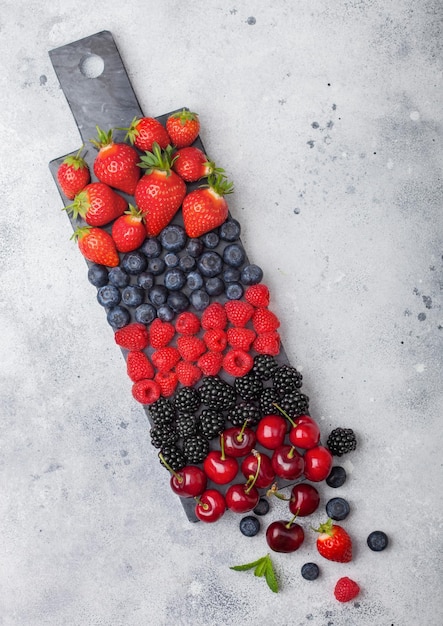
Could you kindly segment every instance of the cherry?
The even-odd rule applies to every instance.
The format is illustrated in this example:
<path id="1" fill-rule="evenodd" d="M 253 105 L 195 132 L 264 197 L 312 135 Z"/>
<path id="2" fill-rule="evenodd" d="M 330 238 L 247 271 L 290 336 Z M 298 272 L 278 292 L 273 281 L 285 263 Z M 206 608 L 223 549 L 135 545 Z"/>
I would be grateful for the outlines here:
<path id="1" fill-rule="evenodd" d="M 216 490 L 212 489 L 205 490 L 196 500 L 197 502 L 195 509 L 195 514 L 199 520 L 209 523 L 215 522 L 222 517 L 226 509 L 226 503 L 222 494 Z"/>
<path id="2" fill-rule="evenodd" d="M 266 540 L 269 546 L 273 551 L 287 553 L 296 551 L 300 547 L 304 540 L 304 532 L 302 527 L 298 524 L 294 522 L 296 515 L 289 521 L 279 520 L 271 523 L 266 530 Z"/>
<path id="3" fill-rule="evenodd" d="M 271 461 L 275 474 L 280 477 L 289 480 L 295 480 L 303 474 L 304 466 L 304 462 L 303 458 L 295 448 L 291 445 L 283 445 L 274 450 Z"/>
<path id="4" fill-rule="evenodd" d="M 217 484 L 226 484 L 232 481 L 238 473 L 238 463 L 236 459 L 232 457 L 226 457 L 225 450 L 224 435 L 220 435 L 221 450 L 211 450 L 203 461 L 203 467 L 206 474 L 210 480 Z"/>
<path id="5" fill-rule="evenodd" d="M 258 503 L 260 497 L 258 490 L 254 487 L 248 487 L 248 483 L 244 484 L 235 484 L 230 486 L 225 494 L 226 504 L 229 509 L 236 513 L 245 513 L 254 509 Z"/>
<path id="6" fill-rule="evenodd" d="M 189 465 L 177 472 L 173 472 L 170 481 L 171 489 L 178 495 L 186 498 L 198 496 L 206 489 L 207 479 L 206 475 L 202 469 L 197 466 Z"/>
<path id="7" fill-rule="evenodd" d="M 287 421 L 280 415 L 269 414 L 264 416 L 259 422 L 256 429 L 256 433 L 257 441 L 264 447 L 268 449 L 274 449 L 282 445 L 287 431 Z"/>
<path id="8" fill-rule="evenodd" d="M 224 431 L 223 435 L 225 443 L 225 451 L 226 455 L 237 458 L 244 456 L 250 453 L 254 446 L 256 441 L 256 436 L 254 431 L 246 426 L 248 422 L 246 420 L 241 428 L 237 427 L 231 427 Z"/>
<path id="9" fill-rule="evenodd" d="M 333 457 L 329 450 L 323 446 L 319 445 L 305 451 L 304 458 L 305 467 L 304 470 L 304 474 L 307 480 L 314 482 L 319 482 L 327 478 L 331 469 L 333 461 Z"/>
<path id="10" fill-rule="evenodd" d="M 293 419 L 281 408 L 276 403 L 276 407 L 292 425 L 292 427 L 289 432 L 289 441 L 295 446 L 301 449 L 309 449 L 317 446 L 320 440 L 320 430 L 315 420 L 308 415 L 300 415 Z"/>
<path id="11" fill-rule="evenodd" d="M 265 488 L 271 485 L 275 478 L 275 472 L 272 465 L 271 459 L 265 454 L 252 450 L 254 451 L 244 459 L 241 465 L 241 471 L 248 480 L 252 476 L 253 478 L 256 473 L 258 474 L 254 484 L 258 488 Z M 258 462 L 260 456 L 260 466 L 257 473 Z"/>
<path id="12" fill-rule="evenodd" d="M 315 487 L 307 483 L 299 483 L 292 488 L 289 503 L 289 508 L 292 513 L 302 517 L 310 515 L 318 508 L 320 501 L 320 497 L 319 493 Z"/>

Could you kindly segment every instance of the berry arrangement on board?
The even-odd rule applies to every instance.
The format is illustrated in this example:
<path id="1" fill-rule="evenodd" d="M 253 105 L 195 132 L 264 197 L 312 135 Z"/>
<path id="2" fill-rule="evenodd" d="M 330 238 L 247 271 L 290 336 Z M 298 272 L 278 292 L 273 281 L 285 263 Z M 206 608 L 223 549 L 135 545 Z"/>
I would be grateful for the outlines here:
<path id="1" fill-rule="evenodd" d="M 150 423 L 149 437 L 161 463 L 169 473 L 170 490 L 188 502 L 194 500 L 194 518 L 210 524 L 219 521 L 227 511 L 241 515 L 239 529 L 246 538 L 258 535 L 274 498 L 287 501 L 288 517 L 268 523 L 264 536 L 268 549 L 277 554 L 300 551 L 308 534 L 318 533 L 315 544 L 320 557 L 340 564 L 352 561 L 352 538 L 341 524 L 352 511 L 348 501 L 341 497 L 330 498 L 324 507 L 328 519 L 315 530 L 304 521 L 321 507 L 320 482 L 336 490 L 346 482 L 346 468 L 333 464 L 333 459 L 355 450 L 358 442 L 351 428 L 335 428 L 322 445 L 320 427 L 310 413 L 308 396 L 302 392 L 303 375 L 288 363 L 281 344 L 280 320 L 272 308 L 271 294 L 260 267 L 249 262 L 240 238 L 241 224 L 230 215 L 226 197 L 234 190 L 224 171 L 208 158 L 198 139 L 200 124 L 198 115 L 185 109 L 169 115 L 164 124 L 150 117 L 134 118 L 128 128 L 99 129 L 91 142 L 97 151 L 90 168 L 80 152 L 64 160 L 57 173 L 58 183 L 69 204 L 65 207 L 74 225 L 74 239 L 88 263 L 88 281 L 97 288 L 97 301 L 104 309 L 116 343 L 123 351 L 134 399 L 145 407 Z M 263 576 L 272 591 L 277 592 L 279 586 L 269 554 L 250 563 L 231 567 L 239 572 L 253 569 L 256 576 Z M 361 592 L 358 583 L 346 577 L 339 578 L 333 593 L 339 602 L 351 601 Z M 376 530 L 366 538 L 371 551 L 383 551 L 389 543 L 386 533 Z M 301 577 L 312 582 L 321 576 L 319 564 L 309 561 L 301 566 Z M 127 132 L 123 140 L 113 138 L 117 131 Z"/>

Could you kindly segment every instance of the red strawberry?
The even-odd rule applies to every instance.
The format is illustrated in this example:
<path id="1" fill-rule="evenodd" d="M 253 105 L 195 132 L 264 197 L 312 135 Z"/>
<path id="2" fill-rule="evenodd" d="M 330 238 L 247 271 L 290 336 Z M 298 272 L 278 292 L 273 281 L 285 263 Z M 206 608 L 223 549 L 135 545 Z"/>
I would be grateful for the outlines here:
<path id="1" fill-rule="evenodd" d="M 174 145 L 178 148 L 189 146 L 194 142 L 198 135 L 200 130 L 200 124 L 197 114 L 188 110 L 184 109 L 183 110 L 172 114 L 169 116 L 166 122 L 166 129 Z"/>
<path id="2" fill-rule="evenodd" d="M 329 560 L 344 563 L 352 561 L 352 540 L 344 528 L 333 523 L 330 518 L 325 523 L 320 525 L 316 530 L 320 533 L 316 543 L 318 551 L 323 557 Z"/>
<path id="3" fill-rule="evenodd" d="M 103 229 L 88 226 L 86 227 L 78 228 L 70 239 L 76 239 L 78 244 L 79 250 L 86 259 L 92 262 L 109 267 L 115 267 L 119 265 L 120 259 L 112 237 Z"/>
<path id="4" fill-rule="evenodd" d="M 161 348 L 167 346 L 175 335 L 175 330 L 173 325 L 168 322 L 164 322 L 158 318 L 155 318 L 152 322 L 150 326 L 150 340 L 152 347 L 156 349 Z"/>
<path id="5" fill-rule="evenodd" d="M 233 300 L 225 303 L 224 307 L 229 321 L 231 322 L 231 324 L 237 327 L 244 327 L 252 317 L 254 313 L 254 307 L 247 302 L 239 300 Z"/>
<path id="6" fill-rule="evenodd" d="M 127 373 L 130 379 L 134 382 L 144 379 L 149 379 L 154 377 L 154 371 L 153 367 L 145 353 L 141 351 L 132 350 L 128 353 L 126 362 L 127 368 Z"/>
<path id="7" fill-rule="evenodd" d="M 73 200 L 78 193 L 90 182 L 90 171 L 88 166 L 81 154 L 83 147 L 76 153 L 78 154 L 67 156 L 57 170 L 57 180 L 63 192 L 68 199 Z"/>
<path id="8" fill-rule="evenodd" d="M 220 329 L 215 328 L 213 329 L 209 329 L 204 333 L 203 338 L 208 350 L 215 352 L 223 352 L 227 345 L 227 336 L 225 332 Z"/>
<path id="9" fill-rule="evenodd" d="M 140 167 L 146 168 L 146 172 L 139 181 L 136 187 L 134 196 L 137 205 L 145 216 L 147 234 L 151 237 L 157 236 L 171 221 L 180 207 L 186 192 L 186 184 L 171 168 L 173 162 L 172 149 L 169 145 L 163 152 L 158 144 L 154 144 L 152 152 L 147 152 L 141 159 Z"/>
<path id="10" fill-rule="evenodd" d="M 261 283 L 249 286 L 246 290 L 244 295 L 246 300 L 251 304 L 256 307 L 268 307 L 270 300 L 270 294 L 269 290 L 267 286 Z"/>
<path id="11" fill-rule="evenodd" d="M 176 373 L 172 371 L 167 372 L 157 372 L 154 379 L 160 387 L 162 397 L 170 397 L 174 392 L 177 386 L 178 382 L 178 377 Z"/>
<path id="12" fill-rule="evenodd" d="M 228 342 L 232 348 L 240 349 L 246 351 L 250 349 L 252 343 L 256 337 L 256 333 L 252 329 L 246 328 L 231 327 L 227 331 L 227 338 Z"/>
<path id="13" fill-rule="evenodd" d="M 252 356 L 243 350 L 237 349 L 230 349 L 223 358 L 222 367 L 229 375 L 236 377 L 241 377 L 248 373 L 252 368 L 253 364 L 253 360 Z"/>
<path id="14" fill-rule="evenodd" d="M 186 311 L 179 314 L 176 320 L 175 324 L 175 328 L 177 332 L 183 335 L 194 335 L 198 333 L 201 327 L 200 320 L 196 314 Z"/>
<path id="15" fill-rule="evenodd" d="M 127 144 L 114 142 L 112 138 L 112 130 L 105 132 L 97 127 L 98 138 L 90 141 L 98 149 L 98 153 L 94 161 L 93 168 L 95 174 L 100 181 L 131 195 L 134 193 L 136 186 L 141 174 L 140 168 L 138 167 L 139 157 L 138 152 L 131 146 Z"/>
<path id="16" fill-rule="evenodd" d="M 164 372 L 168 372 L 173 369 L 180 359 L 180 354 L 176 348 L 170 346 L 166 346 L 158 349 L 152 353 L 151 358 L 152 362 L 158 371 Z"/>
<path id="17" fill-rule="evenodd" d="M 201 322 L 202 328 L 206 330 L 213 329 L 218 329 L 222 330 L 226 327 L 227 323 L 227 317 L 226 312 L 222 304 L 215 302 L 209 305 L 202 313 Z"/>
<path id="18" fill-rule="evenodd" d="M 163 125 L 157 120 L 151 117 L 144 117 L 140 118 L 134 117 L 129 128 L 119 129 L 122 130 L 128 130 L 124 140 L 129 140 L 131 144 L 135 146 L 142 151 L 152 151 L 153 145 L 155 142 L 164 150 L 171 142 L 171 141 L 167 132 Z"/>
<path id="19" fill-rule="evenodd" d="M 132 351 L 136 350 L 139 351 L 143 350 L 148 346 L 149 340 L 149 334 L 145 325 L 140 323 L 134 322 L 116 331 L 114 335 L 115 342 L 122 348 Z"/>
<path id="20" fill-rule="evenodd" d="M 280 334 L 276 331 L 269 332 L 258 334 L 252 345 L 252 347 L 257 353 L 262 354 L 266 354 L 274 356 L 278 355 L 280 351 Z"/>
<path id="21" fill-rule="evenodd" d="M 360 588 L 358 584 L 353 580 L 347 577 L 341 577 L 337 582 L 334 589 L 334 595 L 336 599 L 340 602 L 345 603 L 355 598 L 360 593 Z"/>
<path id="22" fill-rule="evenodd" d="M 107 224 L 123 214 L 128 207 L 128 204 L 124 198 L 104 183 L 100 182 L 93 182 L 85 186 L 82 191 L 76 195 L 73 203 L 65 207 L 65 210 L 72 215 L 74 219 L 81 218 L 88 224 L 92 226 L 103 226 Z"/>
<path id="23" fill-rule="evenodd" d="M 118 251 L 125 253 L 132 251 L 141 246 L 146 237 L 146 231 L 143 219 L 143 214 L 139 211 L 133 205 L 129 205 L 129 210 L 115 220 L 113 225 L 111 234 Z"/>
<path id="24" fill-rule="evenodd" d="M 179 382 L 183 385 L 191 387 L 195 385 L 202 376 L 202 372 L 198 366 L 193 363 L 184 361 L 180 361 L 177 365 L 175 370 L 177 374 Z"/>
<path id="25" fill-rule="evenodd" d="M 205 376 L 216 376 L 219 372 L 222 366 L 223 356 L 221 352 L 207 351 L 197 360 L 197 365 Z"/>
<path id="26" fill-rule="evenodd" d="M 185 230 L 189 237 L 196 238 L 211 230 L 216 228 L 222 224 L 228 217 L 228 205 L 224 196 L 233 192 L 233 184 L 227 180 L 224 174 L 219 171 L 213 173 L 208 176 L 207 185 L 199 187 L 187 195 L 183 201 L 182 211 Z"/>
<path id="27" fill-rule="evenodd" d="M 175 158 L 173 166 L 173 170 L 187 182 L 194 182 L 204 177 L 208 176 L 215 171 L 215 164 L 209 161 L 205 154 L 198 148 L 193 146 L 189 146 L 180 149 L 174 154 Z"/>
<path id="28" fill-rule="evenodd" d="M 206 351 L 206 346 L 205 342 L 201 339 L 195 336 L 182 336 L 177 339 L 177 347 L 183 360 L 193 362 L 197 361 L 200 356 Z"/>
<path id="29" fill-rule="evenodd" d="M 155 402 L 160 397 L 161 389 L 159 385 L 155 380 L 149 379 L 143 379 L 133 384 L 132 390 L 132 394 L 135 399 L 142 404 L 149 405 Z"/>
<path id="30" fill-rule="evenodd" d="M 262 333 L 274 331 L 280 326 L 280 322 L 277 316 L 273 312 L 268 309 L 263 307 L 258 307 L 255 311 L 252 317 L 252 322 L 253 326 L 257 333 Z"/>

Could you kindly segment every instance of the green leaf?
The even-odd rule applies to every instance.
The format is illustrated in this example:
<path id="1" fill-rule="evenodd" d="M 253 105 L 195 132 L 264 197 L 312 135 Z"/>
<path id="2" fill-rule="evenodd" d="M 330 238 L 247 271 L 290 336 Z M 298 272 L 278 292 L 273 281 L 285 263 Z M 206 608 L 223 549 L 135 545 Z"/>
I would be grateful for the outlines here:
<path id="1" fill-rule="evenodd" d="M 253 562 L 242 565 L 232 566 L 229 568 L 236 571 L 244 571 L 254 569 L 254 575 L 258 577 L 264 577 L 268 586 L 272 592 L 277 593 L 278 591 L 278 584 L 272 561 L 269 554 Z"/>
<path id="2" fill-rule="evenodd" d="M 255 576 L 260 577 L 264 576 L 266 570 L 268 566 L 268 564 L 265 556 L 256 567 L 254 573 Z"/>
<path id="3" fill-rule="evenodd" d="M 229 568 L 236 571 L 244 571 L 255 568 L 256 567 L 260 565 L 260 563 L 267 557 L 263 557 L 253 562 L 241 565 L 233 566 Z"/>
<path id="4" fill-rule="evenodd" d="M 274 593 L 278 593 L 278 584 L 277 580 L 271 559 L 267 554 L 268 565 L 265 571 L 265 578 L 268 586 Z"/>

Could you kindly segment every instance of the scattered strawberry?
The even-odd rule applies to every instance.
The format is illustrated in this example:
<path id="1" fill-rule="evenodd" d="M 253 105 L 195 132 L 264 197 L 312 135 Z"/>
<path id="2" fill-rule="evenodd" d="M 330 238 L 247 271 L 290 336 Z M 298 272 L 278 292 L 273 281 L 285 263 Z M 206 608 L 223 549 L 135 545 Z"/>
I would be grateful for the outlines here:
<path id="1" fill-rule="evenodd" d="M 198 382 L 202 376 L 202 372 L 198 366 L 193 363 L 188 362 L 184 361 L 179 361 L 176 367 L 176 372 L 180 383 L 185 386 L 190 387 L 194 386 Z"/>
<path id="2" fill-rule="evenodd" d="M 185 311 L 179 314 L 175 322 L 175 331 L 183 335 L 193 335 L 197 334 L 200 330 L 201 326 L 199 317 L 195 314 L 189 311 Z"/>
<path id="3" fill-rule="evenodd" d="M 81 218 L 89 225 L 94 226 L 104 226 L 123 214 L 128 207 L 128 204 L 125 199 L 106 184 L 101 182 L 93 182 L 85 186 L 81 192 L 76 195 L 73 203 L 65 207 L 66 211 L 71 214 L 74 219 Z"/>
<path id="4" fill-rule="evenodd" d="M 173 158 L 171 145 L 162 151 L 159 145 L 154 143 L 152 152 L 148 152 L 142 157 L 139 166 L 146 169 L 146 173 L 141 178 L 136 187 L 134 196 L 137 205 L 145 216 L 146 230 L 149 237 L 155 237 L 169 224 L 180 207 L 186 192 L 186 183 L 171 169 L 173 162 Z"/>
<path id="5" fill-rule="evenodd" d="M 79 250 L 86 259 L 92 262 L 109 267 L 115 267 L 119 265 L 120 259 L 112 237 L 107 232 L 100 228 L 85 226 L 77 229 L 71 238 L 77 240 Z"/>
<path id="6" fill-rule="evenodd" d="M 149 340 L 149 334 L 145 325 L 137 322 L 134 322 L 116 331 L 114 335 L 115 342 L 122 348 L 132 351 L 139 351 L 143 350 L 148 346 Z"/>
<path id="7" fill-rule="evenodd" d="M 129 205 L 129 209 L 124 214 L 117 218 L 112 226 L 111 234 L 118 251 L 125 253 L 135 250 L 141 246 L 146 237 L 146 231 L 143 219 L 143 215 L 134 205 Z"/>
<path id="8" fill-rule="evenodd" d="M 207 185 L 199 187 L 187 194 L 183 201 L 182 210 L 183 220 L 185 229 L 188 236 L 194 238 L 199 237 L 205 233 L 218 227 L 227 219 L 229 210 L 227 202 L 224 196 L 233 192 L 233 184 L 227 180 L 225 175 L 220 171 L 216 171 L 209 175 L 207 181 Z"/>
<path id="9" fill-rule="evenodd" d="M 197 365 L 205 376 L 216 376 L 219 372 L 222 366 L 223 356 L 222 352 L 207 351 L 197 360 Z"/>
<path id="10" fill-rule="evenodd" d="M 151 359 L 154 365 L 159 371 L 164 372 L 168 372 L 173 369 L 180 359 L 180 354 L 176 348 L 170 346 L 166 346 L 158 349 L 151 354 Z"/>
<path id="11" fill-rule="evenodd" d="M 97 138 L 90 141 L 99 150 L 93 165 L 94 172 L 98 179 L 112 187 L 132 195 L 134 191 L 141 174 L 138 164 L 139 158 L 138 152 L 131 146 L 125 143 L 114 142 L 112 136 L 112 130 L 105 132 L 97 126 Z"/>
<path id="12" fill-rule="evenodd" d="M 180 149 L 174 154 L 175 158 L 173 166 L 173 170 L 184 180 L 187 182 L 195 182 L 202 178 L 210 175 L 216 169 L 214 163 L 210 162 L 204 153 L 198 148 L 193 146 L 189 146 Z"/>
<path id="13" fill-rule="evenodd" d="M 355 598 L 360 593 L 360 588 L 358 584 L 353 580 L 347 577 L 341 577 L 337 582 L 334 589 L 334 595 L 336 599 L 340 602 L 345 603 Z"/>
<path id="14" fill-rule="evenodd" d="M 258 307 L 254 312 L 252 318 L 252 322 L 253 326 L 257 333 L 262 333 L 274 331 L 280 326 L 280 322 L 277 316 L 273 312 L 268 309 L 263 307 Z"/>
<path id="15" fill-rule="evenodd" d="M 203 338 L 208 350 L 215 352 L 223 352 L 227 345 L 227 336 L 225 332 L 221 329 L 213 328 L 214 329 L 209 329 L 204 333 Z"/>
<path id="16" fill-rule="evenodd" d="M 90 182 L 90 171 L 88 166 L 81 154 L 83 147 L 75 155 L 67 156 L 57 170 L 57 180 L 64 194 L 68 199 L 73 200 L 78 193 Z"/>
<path id="17" fill-rule="evenodd" d="M 155 380 L 149 379 L 143 379 L 133 384 L 132 390 L 132 394 L 135 399 L 142 404 L 149 405 L 153 403 L 159 399 L 161 393 L 161 389 L 159 385 Z"/>
<path id="18" fill-rule="evenodd" d="M 256 307 L 268 307 L 270 300 L 270 293 L 268 287 L 262 283 L 257 284 L 249 286 L 246 290 L 244 295 L 246 300 L 251 304 Z"/>
<path id="19" fill-rule="evenodd" d="M 177 347 L 183 360 L 186 361 L 193 362 L 197 361 L 200 356 L 206 351 L 206 345 L 204 341 L 198 337 L 194 336 L 182 336 L 177 339 Z"/>
<path id="20" fill-rule="evenodd" d="M 320 525 L 316 531 L 320 533 L 316 543 L 318 551 L 323 557 L 329 560 L 344 563 L 352 561 L 352 540 L 344 528 L 333 523 L 330 518 L 325 523 Z"/>
<path id="21" fill-rule="evenodd" d="M 166 129 L 174 145 L 178 148 L 189 146 L 194 142 L 198 135 L 200 130 L 200 124 L 197 114 L 188 110 L 184 109 L 183 110 L 172 114 L 169 116 L 166 122 Z"/>
<path id="22" fill-rule="evenodd" d="M 119 130 L 126 130 L 127 132 L 124 140 L 129 140 L 131 144 L 135 146 L 142 151 L 152 151 L 153 145 L 155 142 L 164 150 L 171 142 L 169 135 L 163 125 L 157 120 L 151 117 L 144 117 L 140 118 L 134 117 L 129 128 L 123 128 Z"/>
<path id="23" fill-rule="evenodd" d="M 144 352 L 136 350 L 131 350 L 128 354 L 126 359 L 127 373 L 130 379 L 134 382 L 144 379 L 149 379 L 154 377 L 154 371 L 153 366 Z"/>
<path id="24" fill-rule="evenodd" d="M 240 377 L 245 375 L 252 369 L 253 363 L 253 359 L 251 355 L 243 350 L 237 349 L 232 349 L 227 352 L 223 358 L 222 366 L 226 373 L 235 377 Z"/>
<path id="25" fill-rule="evenodd" d="M 222 304 L 217 302 L 213 302 L 204 310 L 202 314 L 201 321 L 202 328 L 206 330 L 213 329 L 218 329 L 222 330 L 226 327 L 227 323 L 227 317 L 225 309 Z"/>
<path id="26" fill-rule="evenodd" d="M 257 353 L 262 354 L 267 354 L 273 356 L 279 355 L 280 349 L 280 334 L 276 331 L 269 332 L 258 334 L 253 343 L 252 347 Z"/>
<path id="27" fill-rule="evenodd" d="M 173 370 L 168 372 L 157 372 L 154 379 L 158 384 L 160 388 L 161 392 L 161 396 L 166 397 L 172 396 L 177 386 L 178 382 L 178 378 L 177 374 Z"/>
<path id="28" fill-rule="evenodd" d="M 227 339 L 229 344 L 232 348 L 239 349 L 246 351 L 249 351 L 252 344 L 257 334 L 252 329 L 241 327 L 230 327 L 227 331 Z"/>
<path id="29" fill-rule="evenodd" d="M 150 326 L 150 338 L 151 346 L 156 349 L 164 347 L 168 345 L 171 341 L 175 334 L 175 330 L 173 325 L 169 322 L 165 322 L 159 319 L 160 318 L 155 318 L 152 322 Z"/>
<path id="30" fill-rule="evenodd" d="M 238 327 L 244 327 L 252 317 L 254 313 L 254 307 L 247 302 L 239 300 L 233 300 L 225 303 L 224 307 L 228 318 L 232 325 Z"/>

